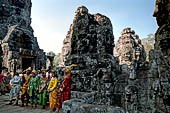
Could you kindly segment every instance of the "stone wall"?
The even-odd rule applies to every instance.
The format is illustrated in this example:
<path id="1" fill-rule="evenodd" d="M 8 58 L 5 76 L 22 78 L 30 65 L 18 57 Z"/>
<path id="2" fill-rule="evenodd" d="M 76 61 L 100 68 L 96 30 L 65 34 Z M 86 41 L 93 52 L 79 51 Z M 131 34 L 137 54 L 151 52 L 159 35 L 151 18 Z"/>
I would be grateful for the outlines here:
<path id="1" fill-rule="evenodd" d="M 155 35 L 155 43 L 154 47 L 155 49 L 150 51 L 150 74 L 149 73 L 150 88 L 149 92 L 151 96 L 150 100 L 150 107 L 154 109 L 151 110 L 155 113 L 156 112 L 166 113 L 170 112 L 170 69 L 170 43 L 169 45 L 170 37 L 170 1 L 168 0 L 163 0 L 165 1 L 160 0 L 156 0 L 156 6 L 155 10 L 154 15 L 155 16 L 159 27 Z"/>
<path id="2" fill-rule="evenodd" d="M 10 69 L 9 70 L 9 71 L 13 71 L 17 69 L 18 68 L 22 68 L 27 69 L 25 68 L 31 67 L 35 69 L 41 68 L 41 66 L 45 66 L 45 61 L 46 57 L 44 52 L 39 47 L 36 37 L 34 37 L 33 30 L 31 26 L 30 27 L 31 21 L 31 9 L 32 5 L 31 0 L 1 0 L 0 5 L 0 37 L 2 52 L 1 56 L 2 58 L 2 65 Z"/>
<path id="3" fill-rule="evenodd" d="M 167 15 L 168 8 L 169 2 L 165 0 L 165 2 L 157 1 L 156 11 L 154 15 L 157 17 L 159 28 L 155 36 L 155 49 L 150 51 L 149 55 L 149 63 L 145 61 L 146 55 L 144 48 L 138 35 L 136 35 L 134 31 L 129 28 L 124 29 L 116 45 L 114 54 L 116 57 L 113 56 L 114 40 L 111 23 L 108 18 L 100 14 L 90 15 L 86 7 L 82 6 L 77 9 L 74 19 L 66 38 L 64 41 L 63 52 L 63 64 L 68 65 L 73 64 L 77 64 L 78 66 L 73 68 L 71 75 L 72 75 L 72 99 L 64 102 L 63 107 L 63 112 L 76 112 L 78 111 L 83 113 L 87 111 L 90 113 L 93 112 L 110 113 L 115 112 L 142 113 L 166 113 L 170 112 L 169 106 L 170 100 L 170 84 L 169 86 L 170 72 L 169 38 L 169 15 Z M 168 20 L 158 20 L 163 18 Z M 120 106 L 118 107 L 112 107 L 114 106 Z"/>
<path id="4" fill-rule="evenodd" d="M 70 27 L 70 29 L 65 39 L 64 38 L 64 43 L 62 51 L 63 55 L 64 63 L 66 66 L 72 64 L 77 64 L 78 66 L 73 68 L 72 73 L 72 90 L 75 91 L 88 93 L 91 92 L 99 92 L 94 95 L 94 100 L 91 104 L 95 104 L 102 105 L 116 105 L 115 101 L 116 97 L 113 93 L 114 88 L 116 79 L 117 76 L 120 71 L 120 68 L 118 64 L 118 60 L 113 56 L 114 40 L 114 39 L 111 22 L 109 18 L 103 15 L 98 13 L 93 15 L 89 13 L 87 8 L 83 6 L 82 6 L 77 9 L 73 22 L 73 23 Z M 87 102 L 89 105 L 89 102 Z"/>
<path id="5" fill-rule="evenodd" d="M 141 40 L 140 40 L 138 35 L 134 33 L 136 32 L 130 28 L 126 28 L 122 31 L 121 35 L 118 40 L 114 49 L 114 55 L 116 58 L 117 56 L 119 60 L 119 64 L 127 64 L 130 68 L 130 64 L 131 65 L 133 61 L 135 61 L 142 64 L 144 62 L 145 62 L 146 57 L 146 53 L 145 52 L 144 47 L 141 42 Z"/>

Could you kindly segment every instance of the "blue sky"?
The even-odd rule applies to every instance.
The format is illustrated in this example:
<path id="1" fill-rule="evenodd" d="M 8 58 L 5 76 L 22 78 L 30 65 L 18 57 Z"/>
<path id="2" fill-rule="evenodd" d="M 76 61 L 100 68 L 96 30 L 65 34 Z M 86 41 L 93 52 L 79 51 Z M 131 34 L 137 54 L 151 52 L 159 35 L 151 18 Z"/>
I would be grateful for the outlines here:
<path id="1" fill-rule="evenodd" d="M 152 16 L 154 11 L 155 5 L 155 1 L 157 0 L 40 0 L 32 0 L 32 28 L 33 26 L 35 36 L 37 37 L 40 48 L 45 50 L 45 52 L 53 51 L 57 53 L 61 52 L 62 44 L 63 40 L 65 37 L 69 28 L 73 21 L 75 11 L 76 11 L 77 7 L 81 6 L 82 5 L 86 6 L 91 14 L 100 13 L 110 18 L 111 21 L 113 26 L 113 31 L 115 39 L 115 42 L 118 38 L 122 30 L 127 27 L 131 27 L 139 36 L 141 38 L 145 38 L 148 34 L 152 33 L 153 34 L 156 32 L 157 28 L 156 19 Z"/>

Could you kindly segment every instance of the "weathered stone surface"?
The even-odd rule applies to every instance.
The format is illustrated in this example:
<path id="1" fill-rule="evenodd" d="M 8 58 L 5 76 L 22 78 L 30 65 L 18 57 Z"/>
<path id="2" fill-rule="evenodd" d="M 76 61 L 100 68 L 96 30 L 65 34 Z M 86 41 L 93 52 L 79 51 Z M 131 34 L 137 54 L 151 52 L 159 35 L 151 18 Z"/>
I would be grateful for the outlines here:
<path id="1" fill-rule="evenodd" d="M 63 48 L 66 48 L 62 51 L 64 55 L 65 54 L 69 54 L 67 56 L 77 54 L 84 54 L 95 53 L 99 54 L 101 53 L 106 54 L 104 53 L 112 54 L 114 53 L 110 50 L 114 48 L 114 39 L 112 30 L 112 26 L 110 20 L 106 16 L 99 14 L 92 15 L 88 13 L 88 9 L 83 6 L 81 7 L 79 7 L 76 12 L 73 23 L 70 27 L 70 29 L 63 43 Z M 62 58 L 65 59 L 67 59 L 66 58 Z M 63 56 L 65 57 L 65 55 Z"/>
<path id="2" fill-rule="evenodd" d="M 66 59 L 67 59 L 69 54 L 70 54 L 71 49 L 71 45 L 70 34 L 72 26 L 72 25 L 71 23 L 70 29 L 67 34 L 65 40 L 64 38 L 63 44 L 61 56 L 61 65 L 65 65 Z"/>
<path id="3" fill-rule="evenodd" d="M 0 48 L 2 49 L 2 53 L 1 56 L 3 61 L 1 62 L 3 66 L 8 67 L 9 71 L 13 71 L 17 69 L 17 68 L 21 68 L 25 69 L 29 67 L 30 67 L 37 69 L 42 67 L 40 66 L 45 66 L 45 53 L 39 48 L 38 44 L 37 39 L 33 34 L 33 30 L 31 26 L 30 27 L 31 21 L 31 17 L 30 19 L 31 13 L 31 6 L 32 8 L 31 0 L 1 0 L 0 3 L 0 36 L 1 44 Z"/>
<path id="4" fill-rule="evenodd" d="M 112 29 L 112 25 L 109 18 L 103 15 L 99 14 L 95 14 L 93 15 L 88 13 L 88 8 L 82 6 L 77 9 L 73 22 L 73 23 L 70 27 L 70 29 L 64 41 L 63 40 L 62 58 L 65 65 L 77 64 L 77 67 L 74 67 L 71 73 L 72 77 L 72 91 L 78 91 L 72 95 L 72 96 L 84 102 L 81 106 L 85 106 L 85 104 L 95 104 L 90 107 L 86 109 L 93 110 L 88 112 L 96 112 L 92 106 L 96 105 L 113 105 L 118 106 L 116 99 L 117 94 L 114 94 L 115 86 L 118 74 L 121 70 L 118 64 L 118 60 L 113 56 L 114 38 Z M 75 106 L 80 106 L 77 102 Z M 76 107 L 75 109 L 80 109 Z M 73 101 L 75 100 L 70 100 Z M 110 108 L 105 108 L 108 109 Z"/>
<path id="5" fill-rule="evenodd" d="M 170 13 L 169 15 L 170 11 L 170 1 L 168 0 L 156 0 L 156 4 L 155 11 L 153 15 L 155 17 L 156 17 L 157 22 L 158 26 L 160 26 L 161 28 L 162 25 L 169 24 L 170 20 Z"/>
<path id="6" fill-rule="evenodd" d="M 149 63 L 145 61 L 145 53 L 143 45 L 142 46 L 141 41 L 134 31 L 129 28 L 124 29 L 121 36 L 116 45 L 115 54 L 116 58 L 112 56 L 113 52 L 109 52 L 108 47 L 105 47 L 105 40 L 112 41 L 108 38 L 100 38 L 100 34 L 103 37 L 110 37 L 105 34 L 105 26 L 111 26 L 106 24 L 101 24 L 100 19 L 95 18 L 95 15 L 88 14 L 88 9 L 83 6 L 78 8 L 76 15 L 66 38 L 65 43 L 66 54 L 63 55 L 65 60 L 65 65 L 69 65 L 73 63 L 79 65 L 73 69 L 72 74 L 73 79 L 72 90 L 72 99 L 68 101 L 64 102 L 63 107 L 64 112 L 76 112 L 83 113 L 90 112 L 88 113 L 103 112 L 101 113 L 107 112 L 108 113 L 114 111 L 114 112 L 139 113 L 170 113 L 170 80 L 170 47 L 168 42 L 170 38 L 169 15 L 167 15 L 167 7 L 169 2 L 165 0 L 164 2 L 160 0 L 159 3 L 157 0 L 157 7 L 155 15 L 157 18 L 159 28 L 155 36 L 155 49 L 150 51 L 149 56 Z M 117 112 L 114 107 L 110 105 L 113 105 L 121 107 Z M 88 27 L 93 26 L 93 33 Z M 110 47 L 113 51 L 114 44 L 111 44 Z M 103 33 L 99 30 L 98 32 L 98 28 L 102 28 Z M 90 38 L 85 35 L 89 34 Z M 107 110 L 111 107 L 111 111 Z M 123 112 L 121 108 L 125 109 Z M 91 22 L 93 19 L 93 24 Z"/>
<path id="7" fill-rule="evenodd" d="M 52 70 L 53 68 L 53 66 L 54 56 L 47 55 L 47 65 L 46 63 L 47 70 Z"/>
<path id="8" fill-rule="evenodd" d="M 170 43 L 169 45 L 170 37 L 170 17 L 169 13 L 170 13 L 169 7 L 170 5 L 170 1 L 168 0 L 163 0 L 165 1 L 160 0 L 156 0 L 156 6 L 154 14 L 155 18 L 156 16 L 157 22 L 159 27 L 155 35 L 155 41 L 154 50 L 151 50 L 149 54 L 150 68 L 148 76 L 149 77 L 148 81 L 149 85 L 149 87 L 148 91 L 150 96 L 149 101 L 149 106 L 152 110 L 153 113 L 161 112 L 162 113 L 166 113 L 170 112 L 170 80 Z"/>
<path id="9" fill-rule="evenodd" d="M 103 105 L 99 105 L 87 104 L 83 103 L 83 101 L 76 99 L 75 100 L 73 99 L 71 100 L 65 101 L 63 104 L 63 113 L 69 113 L 67 112 L 72 113 L 125 113 L 125 112 L 122 108 L 118 107 Z"/>
<path id="10" fill-rule="evenodd" d="M 140 40 L 138 35 L 136 35 L 134 30 L 131 30 L 131 28 L 126 28 L 122 31 L 121 35 L 118 40 L 116 45 L 114 49 L 114 56 L 117 57 L 118 57 L 120 65 L 121 64 L 126 64 L 130 67 L 131 64 L 134 60 L 138 62 L 136 63 L 141 63 L 145 62 L 146 54 L 144 48 L 144 47 L 141 42 L 141 40 Z"/>

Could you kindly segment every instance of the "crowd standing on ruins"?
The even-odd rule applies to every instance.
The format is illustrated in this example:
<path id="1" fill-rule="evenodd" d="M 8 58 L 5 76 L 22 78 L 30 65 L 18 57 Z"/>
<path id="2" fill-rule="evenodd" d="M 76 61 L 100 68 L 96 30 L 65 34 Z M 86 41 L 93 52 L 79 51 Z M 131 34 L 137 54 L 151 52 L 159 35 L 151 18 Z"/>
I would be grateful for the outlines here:
<path id="1" fill-rule="evenodd" d="M 63 68 L 59 68 L 57 69 L 52 71 L 46 70 L 43 68 L 40 70 L 32 70 L 30 67 L 24 71 L 21 71 L 21 69 L 17 69 L 15 73 L 9 73 L 7 68 L 3 67 L 0 71 L 0 95 L 2 95 L 6 93 L 4 92 L 10 91 L 9 96 L 9 103 L 6 105 L 11 105 L 13 104 L 14 96 L 15 98 L 15 105 L 19 105 L 19 98 L 21 101 L 21 107 L 27 106 L 31 106 L 33 108 L 37 108 L 38 104 L 42 106 L 42 109 L 46 109 L 47 107 L 51 107 L 51 112 L 54 112 L 59 113 L 59 111 L 62 107 L 62 103 L 66 100 L 72 99 L 71 98 L 71 77 L 70 73 L 74 64 L 72 65 L 67 67 L 62 69 Z"/>

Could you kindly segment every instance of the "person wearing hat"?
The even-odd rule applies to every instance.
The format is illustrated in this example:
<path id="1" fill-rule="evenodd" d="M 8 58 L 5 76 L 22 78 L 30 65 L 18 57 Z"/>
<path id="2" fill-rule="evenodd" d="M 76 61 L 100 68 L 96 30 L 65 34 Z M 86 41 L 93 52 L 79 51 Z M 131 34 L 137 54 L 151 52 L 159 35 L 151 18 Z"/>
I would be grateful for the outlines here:
<path id="1" fill-rule="evenodd" d="M 29 67 L 26 71 L 26 75 L 25 73 L 22 77 L 22 88 L 21 95 L 22 107 L 24 107 L 24 103 L 25 95 L 27 100 L 26 102 L 26 106 L 28 106 L 29 99 L 29 95 L 28 86 L 31 75 L 31 70 Z"/>
<path id="2" fill-rule="evenodd" d="M 38 73 L 37 76 L 39 79 L 42 77 L 42 72 L 43 71 L 39 70 L 36 72 Z"/>
<path id="3" fill-rule="evenodd" d="M 58 81 L 57 77 L 56 72 L 52 72 L 52 77 L 49 84 L 48 89 L 49 94 L 50 92 L 50 106 L 48 107 L 52 108 L 52 111 L 50 112 L 55 112 L 57 105 L 57 93 L 56 89 Z"/>
<path id="4" fill-rule="evenodd" d="M 39 87 L 39 78 L 36 77 L 37 73 L 34 69 L 32 72 L 32 75 L 30 79 L 28 87 L 29 89 L 30 103 L 32 108 L 33 108 L 33 104 L 35 104 L 35 109 L 37 106 L 37 98 Z"/>
<path id="5" fill-rule="evenodd" d="M 10 83 L 12 87 L 11 91 L 10 92 L 9 97 L 10 101 L 8 105 L 11 105 L 12 103 L 13 96 L 15 95 L 16 99 L 16 101 L 15 105 L 18 105 L 19 96 L 21 87 L 21 77 L 19 76 L 19 72 L 16 72 L 14 78 L 11 79 Z"/>
<path id="6" fill-rule="evenodd" d="M 58 109 L 56 113 L 59 113 L 59 111 L 62 107 L 62 103 L 67 100 L 70 100 L 71 98 L 71 75 L 70 74 L 73 66 L 77 66 L 74 64 L 70 65 L 72 66 L 66 67 L 66 69 L 64 71 L 63 80 L 62 84 L 59 89 L 60 95 L 59 100 Z"/>
<path id="7" fill-rule="evenodd" d="M 43 106 L 42 109 L 45 109 L 45 107 L 47 103 L 47 89 L 48 77 L 47 79 L 45 70 L 42 70 L 42 77 L 40 79 L 39 90 L 40 88 L 39 93 L 39 104 Z"/>

